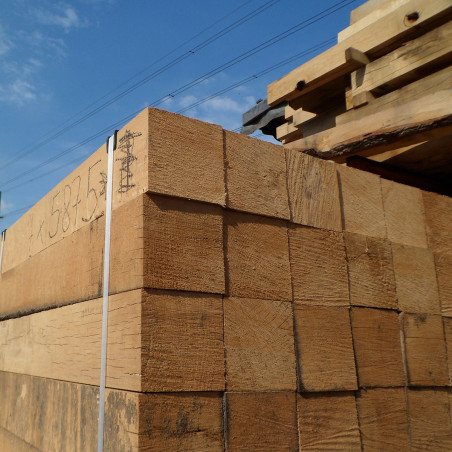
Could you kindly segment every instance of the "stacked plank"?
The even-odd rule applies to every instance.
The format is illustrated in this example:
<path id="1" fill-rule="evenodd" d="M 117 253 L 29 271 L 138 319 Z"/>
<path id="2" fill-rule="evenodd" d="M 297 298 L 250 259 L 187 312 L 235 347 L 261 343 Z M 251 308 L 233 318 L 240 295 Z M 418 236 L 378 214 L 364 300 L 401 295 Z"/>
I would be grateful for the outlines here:
<path id="1" fill-rule="evenodd" d="M 452 450 L 451 390 L 452 376 L 452 199 L 381 179 L 377 176 L 223 130 L 219 127 L 158 110 L 146 109 L 118 133 L 119 146 L 115 153 L 105 431 L 105 451 L 191 450 L 195 451 L 394 450 Z M 102 268 L 105 198 L 106 151 L 100 148 L 7 231 L 0 290 L 0 451 L 95 451 L 97 438 L 98 388 L 100 361 Z"/>
<path id="2" fill-rule="evenodd" d="M 351 12 L 351 25 L 339 33 L 337 44 L 268 86 L 268 104 L 276 105 L 283 101 L 289 102 L 285 113 L 286 123 L 277 128 L 277 138 L 292 149 L 301 150 L 320 157 L 342 162 L 349 156 L 357 154 L 367 157 L 382 154 L 377 160 L 385 160 L 403 152 L 408 164 L 419 171 L 419 151 L 428 150 L 429 161 L 424 166 L 431 172 L 449 162 L 446 149 L 452 140 L 452 5 L 450 0 L 372 0 Z M 420 148 L 426 140 L 429 144 L 429 149 Z"/>

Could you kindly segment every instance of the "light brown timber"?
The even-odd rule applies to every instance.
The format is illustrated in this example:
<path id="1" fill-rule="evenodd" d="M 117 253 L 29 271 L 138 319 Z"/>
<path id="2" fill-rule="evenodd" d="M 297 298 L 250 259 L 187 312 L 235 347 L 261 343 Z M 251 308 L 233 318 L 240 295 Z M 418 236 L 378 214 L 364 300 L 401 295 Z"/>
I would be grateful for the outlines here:
<path id="1" fill-rule="evenodd" d="M 400 45 L 404 40 L 412 39 L 442 22 L 446 22 L 452 13 L 452 6 L 448 0 L 440 0 L 433 2 L 426 0 L 412 0 L 403 4 L 398 8 L 319 55 L 268 86 L 268 101 L 269 105 L 275 105 L 285 100 L 290 100 L 302 96 L 324 84 L 351 72 L 359 66 L 351 60 L 347 61 L 345 57 L 345 50 L 350 47 L 355 47 L 372 58 L 377 57 L 392 50 Z M 405 16 L 418 10 L 421 14 L 416 21 L 408 21 Z M 299 91 L 296 86 L 300 81 L 304 81 L 303 89 Z"/>

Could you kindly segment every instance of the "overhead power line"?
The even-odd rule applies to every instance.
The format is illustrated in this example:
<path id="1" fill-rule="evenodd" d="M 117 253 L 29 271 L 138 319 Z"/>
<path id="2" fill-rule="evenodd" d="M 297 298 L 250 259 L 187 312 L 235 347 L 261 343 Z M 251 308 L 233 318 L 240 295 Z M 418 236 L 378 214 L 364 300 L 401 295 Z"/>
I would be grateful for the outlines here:
<path id="1" fill-rule="evenodd" d="M 231 91 L 236 88 L 252 81 L 268 73 L 311 53 L 313 53 L 332 44 L 336 39 L 332 37 L 324 41 L 300 52 L 288 58 L 257 73 L 243 79 L 204 98 L 199 100 L 176 112 L 181 113 L 188 111 L 214 98 Z M 7 181 L 3 186 L 9 185 L 10 183 L 43 167 L 53 162 L 57 159 L 77 149 L 98 137 L 103 135 L 114 128 L 118 127 L 141 111 L 140 110 L 129 115 L 113 125 L 111 125 L 80 143 L 69 148 L 59 154 L 48 159 L 18 176 Z M 37 176 L 24 182 L 3 190 L 4 193 L 9 192 L 21 187 L 25 184 L 32 182 L 45 176 L 53 173 L 63 168 L 82 160 L 79 156 L 78 158 Z M 240 126 L 232 131 L 239 132 L 241 128 Z"/>
<path id="2" fill-rule="evenodd" d="M 227 34 L 236 28 L 252 19 L 282 0 L 270 0 L 263 5 L 255 9 L 241 18 L 206 39 L 189 50 L 183 53 L 152 73 L 135 83 L 131 86 L 87 113 L 59 130 L 36 144 L 26 148 L 22 153 L 7 162 L 3 165 L 3 169 L 5 169 L 24 157 L 52 141 L 107 107 L 115 102 L 168 70 L 201 50 Z M 177 50 L 183 47 L 205 31 L 212 28 L 214 23 L 193 37 L 189 39 L 172 51 L 166 54 L 152 63 L 147 69 L 149 69 L 165 59 Z M 114 91 L 136 77 L 137 74 L 125 82 L 99 99 L 89 106 L 94 105 Z M 241 8 L 236 8 L 234 11 L 215 22 L 217 23 Z M 89 108 L 88 107 L 80 111 L 79 114 Z M 68 123 L 67 120 L 63 125 Z"/>
<path id="3" fill-rule="evenodd" d="M 175 97 L 180 94 L 197 85 L 209 77 L 211 77 L 226 69 L 231 67 L 265 49 L 291 36 L 295 33 L 314 24 L 343 8 L 358 0 L 342 0 L 334 5 L 316 14 L 283 32 L 227 62 L 180 87 L 168 95 L 161 97 L 149 105 L 154 107 L 160 105 L 169 97 Z M 128 116 L 86 139 L 82 142 L 52 157 L 32 168 L 6 181 L 1 185 L 4 187 L 48 164 L 91 141 L 120 125 L 132 118 L 141 111 L 141 109 Z M 239 128 L 233 131 L 239 131 Z M 16 160 L 22 157 L 18 156 Z"/>

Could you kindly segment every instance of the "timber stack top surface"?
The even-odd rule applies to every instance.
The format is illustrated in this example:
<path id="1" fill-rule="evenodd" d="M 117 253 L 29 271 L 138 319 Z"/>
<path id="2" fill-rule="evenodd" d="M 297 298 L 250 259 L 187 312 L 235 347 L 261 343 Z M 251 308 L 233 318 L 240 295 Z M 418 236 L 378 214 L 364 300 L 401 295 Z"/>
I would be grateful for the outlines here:
<path id="1" fill-rule="evenodd" d="M 268 104 L 275 106 L 286 100 L 285 123 L 276 128 L 276 137 L 287 147 L 390 177 L 398 177 L 401 182 L 451 195 L 452 159 L 449 151 L 452 140 L 452 2 L 448 0 L 370 0 L 351 12 L 351 25 L 339 33 L 337 44 L 268 86 Z"/>
<path id="2" fill-rule="evenodd" d="M 450 450 L 452 446 L 451 400 L 452 366 L 452 199 L 248 137 L 225 131 L 220 127 L 159 110 L 146 109 L 119 132 L 115 161 L 112 225 L 105 440 L 105 450 L 281 451 L 306 450 Z M 106 152 L 104 146 L 58 185 L 6 232 L 4 266 L 0 282 L 0 451 L 92 451 L 96 445 L 102 314 L 102 264 L 105 214 L 104 178 Z"/>

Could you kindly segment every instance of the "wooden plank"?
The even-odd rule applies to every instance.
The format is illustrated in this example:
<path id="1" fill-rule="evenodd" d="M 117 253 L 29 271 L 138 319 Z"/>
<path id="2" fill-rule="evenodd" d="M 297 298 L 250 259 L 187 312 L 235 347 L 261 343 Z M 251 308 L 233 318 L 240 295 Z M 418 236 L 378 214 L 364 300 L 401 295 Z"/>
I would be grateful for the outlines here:
<path id="1" fill-rule="evenodd" d="M 27 443 L 6 430 L 0 427 L 0 450 L 6 451 L 23 452 L 40 452 L 40 450 Z"/>
<path id="2" fill-rule="evenodd" d="M 438 91 L 448 89 L 452 87 L 452 66 L 450 66 L 400 88 L 393 92 L 386 94 L 371 101 L 368 105 L 360 107 L 359 109 L 350 110 L 336 116 L 336 124 L 341 125 L 351 121 L 355 121 L 360 119 L 364 116 L 368 116 L 380 111 L 393 107 L 400 104 L 415 100 L 419 97 L 419 92 L 423 95 L 433 94 Z"/>
<path id="3" fill-rule="evenodd" d="M 310 394 L 306 393 L 298 394 L 298 424 L 300 435 L 300 450 L 305 451 L 335 451 L 339 450 L 356 451 L 361 451 L 361 444 L 358 425 L 358 421 L 354 394 L 350 392 L 344 392 L 340 393 L 334 393 Z"/>
<path id="4" fill-rule="evenodd" d="M 112 238 L 110 281 L 110 294 L 142 287 L 224 293 L 223 223 L 221 207 L 217 206 L 148 194 L 139 196 L 115 210 L 112 216 Z M 3 274 L 0 284 L 0 316 L 5 317 L 84 300 L 100 297 L 102 289 L 104 220 L 100 219 L 91 223 L 89 227 L 81 229 L 65 239 L 46 249 L 19 265 Z"/>
<path id="5" fill-rule="evenodd" d="M 342 219 L 339 195 L 339 189 L 335 165 L 312 157 L 296 151 L 286 150 L 287 168 L 287 180 L 292 222 L 320 228 L 338 231 L 342 231 Z"/>
<path id="6" fill-rule="evenodd" d="M 424 208 L 422 198 L 422 194 L 420 190 L 416 188 L 386 180 L 387 179 L 381 179 L 382 194 L 387 228 L 388 239 L 397 243 L 425 248 L 427 247 L 427 240 L 425 228 Z"/>
<path id="7" fill-rule="evenodd" d="M 295 127 L 299 126 L 303 123 L 312 119 L 318 116 L 314 113 L 309 112 L 302 109 L 301 109 L 294 111 L 292 122 Z"/>
<path id="8" fill-rule="evenodd" d="M 439 295 L 440 300 L 441 304 L 441 312 L 443 316 L 452 317 L 452 254 L 435 254 L 435 263 L 437 276 Z"/>
<path id="9" fill-rule="evenodd" d="M 344 229 L 349 232 L 356 233 L 373 237 L 386 237 L 386 228 L 381 189 L 380 178 L 373 174 L 338 165 L 337 166 L 343 213 Z"/>
<path id="10" fill-rule="evenodd" d="M 452 318 L 447 317 L 443 317 L 443 321 L 445 334 L 447 354 L 448 367 L 449 371 L 449 386 L 452 386 Z"/>
<path id="11" fill-rule="evenodd" d="M 224 364 L 222 296 L 164 291 L 136 290 L 110 296 L 107 367 L 107 387 L 137 391 L 220 391 L 224 389 Z M 0 370 L 93 385 L 99 382 L 102 299 L 96 299 L 1 322 L 0 327 Z"/>
<path id="12" fill-rule="evenodd" d="M 393 243 L 392 248 L 393 260 L 398 302 L 398 308 L 402 311 L 411 313 L 440 314 L 441 310 L 433 255 L 429 249 L 412 247 Z"/>
<path id="13" fill-rule="evenodd" d="M 291 266 L 294 301 L 297 304 L 333 306 L 350 306 L 347 270 L 347 265 L 343 237 L 341 233 L 325 230 L 294 226 L 289 229 Z"/>
<path id="14" fill-rule="evenodd" d="M 450 64 L 452 57 L 452 22 L 451 21 L 405 44 L 401 47 L 358 69 L 351 74 L 352 96 L 355 97 L 363 93 L 368 92 L 378 95 L 398 88 L 420 78 L 425 74 L 431 73 L 442 66 Z"/>
<path id="15" fill-rule="evenodd" d="M 350 290 L 350 301 L 352 305 L 382 308 L 397 309 L 397 304 L 396 289 L 394 276 L 392 255 L 390 242 L 384 239 L 365 236 L 358 234 L 346 233 L 345 238 L 348 266 Z"/>
<path id="16" fill-rule="evenodd" d="M 445 253 L 452 254 L 452 228 L 450 227 L 452 223 L 452 198 L 428 192 L 423 192 L 423 198 L 428 244 L 429 248 L 435 253 Z"/>
<path id="17" fill-rule="evenodd" d="M 38 450 L 43 451 L 68 451 L 81 452 L 97 449 L 97 426 L 99 389 L 95 386 L 83 385 L 5 372 L 0 372 L 0 390 L 2 405 L 0 412 L 0 428 L 8 430 L 19 440 L 29 445 L 28 451 Z M 139 452 L 139 416 L 140 406 L 138 394 L 128 392 L 106 389 L 104 451 L 123 450 Z M 1 449 L 12 452 L 17 449 Z"/>
<path id="18" fill-rule="evenodd" d="M 297 111 L 294 108 L 289 105 L 288 104 L 285 108 L 285 119 L 288 120 L 292 120 L 294 112 Z"/>
<path id="19" fill-rule="evenodd" d="M 226 199 L 226 193 L 224 181 L 223 129 L 219 126 L 207 123 L 173 113 L 155 109 L 149 109 L 148 191 L 156 193 L 207 202 L 224 206 Z"/>
<path id="20" fill-rule="evenodd" d="M 432 388 L 434 389 L 414 390 L 409 388 L 407 392 L 411 443 L 411 451 L 418 451 L 433 450 L 446 452 L 452 450 L 452 425 L 451 425 L 449 404 L 447 390 L 440 388 Z"/>
<path id="21" fill-rule="evenodd" d="M 362 308 L 352 307 L 351 312 L 351 317 L 353 340 L 359 384 L 360 388 L 381 387 L 392 387 L 403 386 L 405 382 L 401 348 L 398 315 L 396 311 L 392 311 L 380 309 Z"/>
<path id="22" fill-rule="evenodd" d="M 324 131 L 311 136 L 293 141 L 288 147 L 295 150 L 314 150 L 312 152 L 323 156 L 323 158 L 337 157 L 353 153 L 352 150 L 360 151 L 382 144 L 376 140 L 386 133 L 388 139 L 397 139 L 401 129 L 406 129 L 401 138 L 410 135 L 416 135 L 419 141 L 426 141 L 422 138 L 425 130 L 431 130 L 437 127 L 450 125 L 449 120 L 452 115 L 451 107 L 452 103 L 452 89 L 438 91 L 434 94 L 420 97 L 416 100 L 395 106 L 391 109 L 378 112 L 371 115 L 362 116 L 360 120 L 338 126 L 333 129 Z"/>
<path id="23" fill-rule="evenodd" d="M 398 8 L 314 58 L 268 86 L 268 92 L 267 97 L 269 105 L 275 105 L 285 100 L 290 101 L 316 89 L 326 83 L 352 71 L 358 67 L 352 60 L 345 60 L 345 50 L 350 47 L 354 47 L 374 58 L 389 52 L 405 41 L 419 36 L 440 23 L 445 23 L 452 13 L 452 6 L 449 0 L 440 0 L 433 2 L 425 0 L 412 0 L 403 4 Z M 418 10 L 420 14 L 418 19 L 413 21 L 406 21 L 406 15 Z M 301 91 L 297 88 L 302 80 L 304 82 Z"/>
<path id="24" fill-rule="evenodd" d="M 276 450 L 293 451 L 298 450 L 297 416 L 296 409 L 296 392 L 264 392 L 242 393 L 227 392 L 225 396 L 226 408 L 225 412 L 226 434 L 225 446 L 227 451 L 239 451 L 243 452 L 254 450 L 264 452 L 272 452 Z"/>
<path id="25" fill-rule="evenodd" d="M 262 142 L 257 145 L 256 140 L 245 136 L 225 131 L 226 174 L 227 194 L 227 206 L 231 209 L 286 219 L 290 218 L 287 189 L 285 153 L 283 147 L 268 143 Z"/>
<path id="26" fill-rule="evenodd" d="M 364 451 L 375 452 L 379 452 L 383 450 L 389 452 L 409 451 L 410 447 L 407 418 L 407 411 L 404 388 L 377 388 L 373 389 L 361 389 L 357 394 L 356 400 L 358 411 L 359 422 Z"/>
<path id="27" fill-rule="evenodd" d="M 350 24 L 353 25 L 356 23 L 369 16 L 373 16 L 375 14 L 379 16 L 387 9 L 393 10 L 394 7 L 398 7 L 399 5 L 408 0 L 368 0 L 350 12 Z M 342 31 L 341 33 L 346 30 L 352 27 L 348 27 L 348 28 Z M 370 18 L 373 19 L 373 17 Z"/>
<path id="28" fill-rule="evenodd" d="M 105 189 L 107 169 L 107 156 L 105 144 L 68 176 L 38 202 L 13 225 L 8 230 L 8 243 L 5 242 L 2 270 L 4 273 L 34 255 L 51 246 L 104 215 L 105 207 Z M 118 145 L 127 147 L 116 149 L 117 158 L 122 158 L 126 151 L 130 154 L 126 175 L 129 175 L 129 184 L 122 179 L 122 163 L 115 164 L 113 179 L 114 194 L 113 199 L 113 210 L 145 191 L 147 186 L 147 160 L 148 110 L 144 110 L 118 132 Z"/>
<path id="29" fill-rule="evenodd" d="M 226 267 L 227 294 L 236 297 L 281 300 L 291 300 L 292 298 L 287 231 L 287 223 L 281 220 L 261 217 L 255 215 L 245 214 L 230 211 L 225 213 L 226 237 L 226 254 L 227 258 Z"/>
<path id="30" fill-rule="evenodd" d="M 104 450 L 113 452 L 121 450 L 134 451 L 193 450 L 206 451 L 223 451 L 222 393 L 199 393 L 143 394 L 106 389 L 105 429 Z M 60 451 L 83 452 L 97 449 L 98 387 L 83 385 L 50 379 L 46 379 L 2 372 L 0 376 L 0 392 L 2 396 L 2 409 L 0 413 L 0 439 L 2 428 L 9 429 L 20 441 L 26 441 L 30 448 L 25 450 Z M 16 449 L 1 449 L 7 451 L 16 452 Z"/>
<path id="31" fill-rule="evenodd" d="M 357 389 L 357 383 L 350 322 L 349 311 L 347 307 L 313 307 L 294 304 L 295 322 L 295 335 L 298 364 L 299 390 L 305 392 L 343 391 Z"/>
<path id="32" fill-rule="evenodd" d="M 224 298 L 224 322 L 226 369 L 226 386 L 229 391 L 270 391 L 296 390 L 296 372 L 294 348 L 293 317 L 292 303 L 288 302 L 239 298 Z"/>
<path id="33" fill-rule="evenodd" d="M 448 383 L 448 376 L 446 347 L 442 320 L 441 316 L 425 314 L 412 314 L 402 313 L 400 315 L 404 338 L 407 375 L 408 384 L 411 386 L 446 386 Z"/>
<path id="34" fill-rule="evenodd" d="M 300 130 L 291 122 L 286 122 L 276 128 L 276 139 L 279 140 L 287 140 L 291 141 L 295 139 L 297 139 L 303 136 Z"/>
<path id="35" fill-rule="evenodd" d="M 222 205 L 225 205 L 223 134 L 221 127 L 212 125 L 171 113 L 154 109 L 145 109 L 119 132 L 113 186 L 114 190 L 113 201 L 114 209 L 146 191 Z M 86 225 L 103 214 L 105 210 L 105 191 L 107 156 L 104 145 L 52 190 L 8 230 L 8 244 L 5 244 L 3 271 L 10 269 Z"/>

